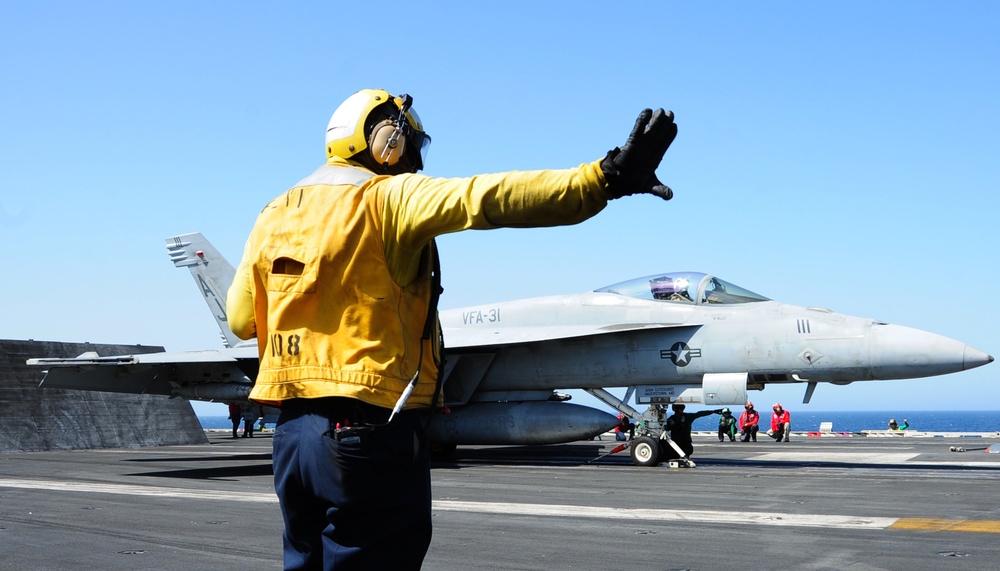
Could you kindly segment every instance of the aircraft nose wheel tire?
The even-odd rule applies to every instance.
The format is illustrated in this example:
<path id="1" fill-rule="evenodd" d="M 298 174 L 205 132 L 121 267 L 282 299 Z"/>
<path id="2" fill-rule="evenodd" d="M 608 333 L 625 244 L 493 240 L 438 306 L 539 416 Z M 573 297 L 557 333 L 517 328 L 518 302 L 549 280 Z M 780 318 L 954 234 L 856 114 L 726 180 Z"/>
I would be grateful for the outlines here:
<path id="1" fill-rule="evenodd" d="M 660 447 L 658 442 L 650 437 L 645 436 L 634 439 L 630 452 L 633 463 L 638 466 L 655 466 L 658 462 L 660 454 Z"/>

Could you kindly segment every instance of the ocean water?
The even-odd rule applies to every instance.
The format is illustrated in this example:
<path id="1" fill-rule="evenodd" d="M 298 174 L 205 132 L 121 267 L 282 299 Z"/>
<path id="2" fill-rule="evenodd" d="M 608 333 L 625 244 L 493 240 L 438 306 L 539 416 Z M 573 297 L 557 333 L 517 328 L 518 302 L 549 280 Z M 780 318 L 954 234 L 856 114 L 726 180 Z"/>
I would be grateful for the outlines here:
<path id="1" fill-rule="evenodd" d="M 907 419 L 910 430 L 929 432 L 1000 432 L 1000 411 L 799 411 L 789 408 L 792 431 L 818 431 L 821 422 L 833 422 L 833 432 L 859 432 L 865 430 L 887 430 L 889 420 L 894 418 L 899 423 Z M 712 416 L 698 419 L 693 425 L 694 430 L 716 430 L 718 425 L 718 416 Z M 771 414 L 769 410 L 760 412 L 762 429 L 769 428 Z M 733 408 L 734 415 L 741 413 L 742 409 Z"/>
<path id="2" fill-rule="evenodd" d="M 232 424 L 227 416 L 200 416 L 199 414 L 198 418 L 201 423 L 203 429 L 232 429 Z M 239 424 L 239 429 L 242 434 L 243 427 L 242 419 Z M 266 426 L 273 429 L 273 424 L 271 424 Z M 259 426 L 259 420 L 254 426 Z"/>
<path id="3" fill-rule="evenodd" d="M 818 431 L 821 422 L 833 422 L 833 432 L 859 432 L 865 430 L 880 430 L 887 429 L 889 419 L 894 418 L 901 423 L 904 418 L 908 420 L 911 430 L 930 432 L 1000 432 L 1000 411 L 799 411 L 789 408 L 793 431 Z M 231 429 L 231 422 L 225 416 L 200 416 L 199 419 L 204 429 Z M 697 431 L 707 431 L 716 430 L 719 416 L 711 415 L 696 420 L 691 428 Z M 761 411 L 762 427 L 770 423 L 770 411 Z M 738 415 L 743 409 L 733 408 L 734 414 Z M 699 407 L 691 407 L 692 412 L 703 409 Z"/>

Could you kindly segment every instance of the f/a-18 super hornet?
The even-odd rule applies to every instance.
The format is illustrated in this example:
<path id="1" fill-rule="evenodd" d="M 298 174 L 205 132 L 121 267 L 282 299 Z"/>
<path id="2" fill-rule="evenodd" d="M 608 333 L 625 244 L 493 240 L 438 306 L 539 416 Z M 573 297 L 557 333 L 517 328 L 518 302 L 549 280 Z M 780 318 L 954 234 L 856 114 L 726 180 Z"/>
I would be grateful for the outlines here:
<path id="1" fill-rule="evenodd" d="M 799 307 L 774 301 L 716 277 L 698 272 L 675 272 L 635 279 L 583 293 L 510 301 L 439 312 L 446 346 L 442 380 L 447 414 L 435 415 L 427 433 L 433 449 L 443 453 L 461 444 L 551 444 L 591 438 L 620 424 L 620 420 L 607 412 L 566 402 L 565 389 L 582 389 L 631 418 L 640 420 L 638 437 L 630 444 L 635 464 L 655 464 L 671 441 L 665 436 L 666 406 L 671 403 L 744 404 L 749 390 L 777 383 L 804 383 L 806 403 L 819 383 L 847 384 L 855 381 L 907 379 L 959 372 L 993 362 L 992 356 L 959 341 L 916 329 L 838 313 L 815 307 Z M 157 394 L 209 401 L 246 401 L 259 367 L 256 341 L 241 341 L 230 331 L 226 321 L 225 296 L 235 271 L 201 234 L 185 234 L 166 240 L 174 265 L 189 268 L 220 327 L 225 347 L 211 350 L 102 357 L 89 354 L 69 359 L 37 358 L 27 363 L 47 369 L 42 387 Z M 624 399 L 613 396 L 607 388 L 627 388 Z M 634 395 L 636 404 L 650 405 L 641 413 L 628 404 Z"/>

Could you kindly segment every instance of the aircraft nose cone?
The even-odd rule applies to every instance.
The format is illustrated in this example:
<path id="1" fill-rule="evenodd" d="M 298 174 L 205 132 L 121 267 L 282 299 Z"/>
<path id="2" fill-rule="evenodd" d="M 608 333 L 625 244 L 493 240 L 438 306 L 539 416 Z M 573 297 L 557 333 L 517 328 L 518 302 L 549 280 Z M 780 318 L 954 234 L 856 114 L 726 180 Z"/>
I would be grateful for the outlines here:
<path id="1" fill-rule="evenodd" d="M 990 355 L 973 347 L 966 345 L 964 353 L 964 361 L 963 359 L 964 370 L 970 369 L 985 365 L 993 362 L 994 358 Z"/>
<path id="2" fill-rule="evenodd" d="M 889 324 L 880 324 L 872 328 L 871 347 L 871 362 L 874 379 L 902 379 L 934 376 L 958 372 L 984 365 L 992 361 L 992 357 L 985 353 L 956 340 L 928 332 L 907 327 Z"/>

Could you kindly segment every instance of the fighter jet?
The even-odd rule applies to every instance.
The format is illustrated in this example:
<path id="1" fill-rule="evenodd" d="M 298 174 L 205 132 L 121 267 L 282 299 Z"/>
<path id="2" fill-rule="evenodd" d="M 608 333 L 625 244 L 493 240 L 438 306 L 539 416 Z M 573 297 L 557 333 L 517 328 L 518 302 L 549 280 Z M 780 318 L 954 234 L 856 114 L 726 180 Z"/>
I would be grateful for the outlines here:
<path id="1" fill-rule="evenodd" d="M 593 408 L 566 403 L 565 389 L 583 389 L 631 418 L 641 419 L 639 437 L 631 447 L 635 464 L 655 465 L 669 440 L 665 435 L 666 405 L 679 402 L 711 405 L 744 404 L 748 392 L 776 383 L 803 383 L 806 387 L 804 402 L 808 402 L 818 383 L 847 384 L 857 381 L 919 378 L 958 372 L 991 363 L 994 357 L 959 341 L 916 329 L 837 313 L 817 307 L 799 307 L 777 302 L 712 275 L 695 272 L 675 272 L 642 277 L 582 293 L 496 303 L 440 312 L 446 350 L 442 375 L 446 414 L 435 414 L 427 434 L 434 450 L 445 453 L 462 444 L 551 444 L 592 438 L 621 423 L 614 415 Z M 204 351 L 105 357 L 86 355 L 70 359 L 32 358 L 27 364 L 47 368 L 42 387 L 158 394 L 209 401 L 246 400 L 258 370 L 257 344 L 237 339 L 227 325 L 224 299 L 235 270 L 200 234 L 185 234 L 166 240 L 173 264 L 190 270 L 222 332 L 224 348 Z M 624 399 L 613 396 L 607 388 L 627 388 Z M 636 404 L 650 406 L 641 413 L 628 404 L 634 394 Z"/>

